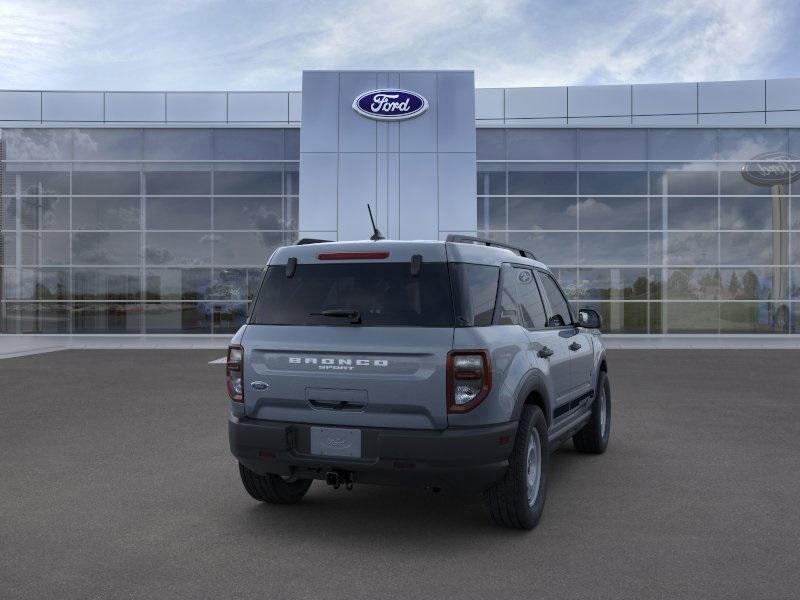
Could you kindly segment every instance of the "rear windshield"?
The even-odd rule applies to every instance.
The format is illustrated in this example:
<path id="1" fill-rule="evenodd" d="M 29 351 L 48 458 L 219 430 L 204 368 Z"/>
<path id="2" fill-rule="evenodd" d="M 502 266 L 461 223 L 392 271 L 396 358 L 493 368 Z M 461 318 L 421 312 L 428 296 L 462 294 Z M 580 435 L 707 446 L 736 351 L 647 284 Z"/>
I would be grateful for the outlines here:
<path id="1" fill-rule="evenodd" d="M 282 265 L 268 266 L 249 323 L 269 325 L 304 325 L 353 326 L 352 318 L 322 315 L 322 311 L 357 311 L 361 322 L 354 326 L 396 326 L 452 327 L 454 322 L 447 265 L 443 263 L 423 263 L 418 276 L 411 276 L 411 263 L 369 262 L 352 263 L 297 264 L 293 277 L 286 277 L 286 268 Z"/>

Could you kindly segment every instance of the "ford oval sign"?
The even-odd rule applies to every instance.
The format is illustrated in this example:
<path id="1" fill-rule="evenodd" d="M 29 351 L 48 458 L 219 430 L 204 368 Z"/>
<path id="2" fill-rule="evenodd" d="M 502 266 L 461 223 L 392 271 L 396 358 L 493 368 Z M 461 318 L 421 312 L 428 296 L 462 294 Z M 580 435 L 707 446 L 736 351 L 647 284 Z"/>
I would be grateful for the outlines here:
<path id="1" fill-rule="evenodd" d="M 381 89 L 366 92 L 358 96 L 354 101 L 352 106 L 355 111 L 366 117 L 379 120 L 404 120 L 420 115 L 428 109 L 428 101 L 422 96 L 410 91 L 398 89 Z"/>
<path id="2" fill-rule="evenodd" d="M 742 176 L 750 183 L 761 186 L 770 186 L 790 183 L 800 179 L 800 157 L 780 152 L 774 152 L 757 155 L 742 167 Z"/>

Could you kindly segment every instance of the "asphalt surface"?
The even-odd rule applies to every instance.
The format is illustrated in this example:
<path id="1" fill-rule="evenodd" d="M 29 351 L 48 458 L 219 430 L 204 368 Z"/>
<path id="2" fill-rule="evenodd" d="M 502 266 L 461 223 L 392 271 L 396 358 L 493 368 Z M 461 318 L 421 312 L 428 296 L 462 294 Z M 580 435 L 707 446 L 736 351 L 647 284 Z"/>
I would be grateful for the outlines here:
<path id="1" fill-rule="evenodd" d="M 800 351 L 613 351 L 609 354 L 614 416 L 610 449 L 603 456 L 583 456 L 564 445 L 552 458 L 549 494 L 543 520 L 534 532 L 508 531 L 492 525 L 478 500 L 407 489 L 358 486 L 350 493 L 315 483 L 302 505 L 291 507 L 262 506 L 244 494 L 227 442 L 223 367 L 206 365 L 219 351 L 91 351 L 62 352 L 0 361 L 0 598 L 460 598 L 791 598 L 800 595 L 800 474 Z"/>

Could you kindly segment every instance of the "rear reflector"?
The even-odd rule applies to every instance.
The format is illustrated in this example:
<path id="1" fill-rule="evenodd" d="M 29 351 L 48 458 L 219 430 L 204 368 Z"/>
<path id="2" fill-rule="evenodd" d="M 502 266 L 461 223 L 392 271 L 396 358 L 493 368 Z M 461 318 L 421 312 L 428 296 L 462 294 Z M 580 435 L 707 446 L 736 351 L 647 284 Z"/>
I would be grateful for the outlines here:
<path id="1" fill-rule="evenodd" d="M 389 252 L 337 252 L 333 253 L 322 253 L 318 254 L 318 260 L 353 260 L 376 259 L 384 259 L 389 257 Z"/>

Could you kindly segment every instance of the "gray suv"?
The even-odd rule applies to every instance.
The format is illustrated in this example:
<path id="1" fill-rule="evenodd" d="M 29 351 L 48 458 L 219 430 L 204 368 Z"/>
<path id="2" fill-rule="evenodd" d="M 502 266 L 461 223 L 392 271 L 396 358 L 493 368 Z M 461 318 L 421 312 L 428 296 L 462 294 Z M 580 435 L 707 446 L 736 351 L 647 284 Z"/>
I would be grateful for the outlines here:
<path id="1" fill-rule="evenodd" d="M 234 336 L 228 351 L 226 374 L 230 402 L 229 439 L 246 492 L 261 502 L 288 504 L 300 501 L 315 479 L 350 488 L 354 483 L 407 484 L 481 493 L 493 520 L 504 526 L 529 529 L 537 524 L 545 503 L 549 453 L 569 437 L 580 452 L 604 453 L 610 428 L 610 388 L 598 314 L 590 309 L 574 312 L 551 272 L 528 251 L 478 238 L 451 236 L 445 241 L 401 241 L 325 242 L 307 239 L 273 252 L 246 324 Z"/>

